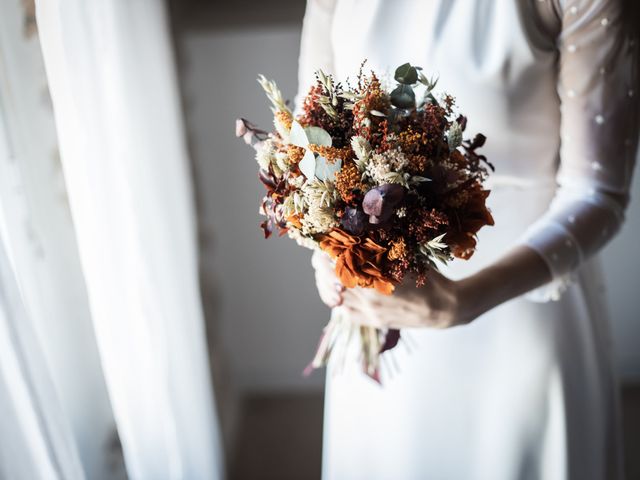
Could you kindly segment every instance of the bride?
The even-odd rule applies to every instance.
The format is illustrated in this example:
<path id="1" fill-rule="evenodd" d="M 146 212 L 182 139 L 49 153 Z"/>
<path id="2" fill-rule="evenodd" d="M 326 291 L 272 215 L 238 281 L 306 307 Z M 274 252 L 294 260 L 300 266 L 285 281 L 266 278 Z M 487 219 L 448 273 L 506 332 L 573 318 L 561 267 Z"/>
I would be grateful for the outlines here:
<path id="1" fill-rule="evenodd" d="M 401 287 L 389 298 L 369 290 L 340 288 L 326 257 L 318 254 L 313 258 L 319 292 L 327 305 L 346 310 L 354 323 L 404 329 L 405 346 L 389 354 L 397 356 L 398 369 L 383 371 L 383 387 L 364 376 L 356 362 L 327 375 L 323 476 L 332 480 L 428 480 L 621 479 L 617 393 L 603 286 L 596 255 L 621 226 L 628 199 L 638 135 L 638 45 L 624 29 L 620 0 L 308 0 L 302 35 L 300 65 L 301 94 L 313 81 L 313 72 L 320 67 L 344 80 L 367 58 L 369 68 L 382 72 L 406 62 L 424 67 L 427 74 L 436 74 L 469 118 L 468 131 L 484 133 L 489 139 L 483 151 L 496 167 L 489 200 L 496 226 L 481 230 L 477 253 L 469 262 L 454 262 L 422 288 Z"/>

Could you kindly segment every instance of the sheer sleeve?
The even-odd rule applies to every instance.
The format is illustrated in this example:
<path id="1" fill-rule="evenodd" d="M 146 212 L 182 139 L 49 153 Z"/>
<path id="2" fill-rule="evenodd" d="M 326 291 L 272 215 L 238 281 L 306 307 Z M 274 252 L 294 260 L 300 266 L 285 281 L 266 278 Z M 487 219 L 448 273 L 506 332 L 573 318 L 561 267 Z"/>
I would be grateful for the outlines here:
<path id="1" fill-rule="evenodd" d="M 559 56 L 558 71 L 558 93 L 561 103 L 561 134 L 560 165 L 557 176 L 558 189 L 548 211 L 526 231 L 523 242 L 539 253 L 548 265 L 553 277 L 551 283 L 533 293 L 530 298 L 538 300 L 557 299 L 570 280 L 571 274 L 583 261 L 603 247 L 621 227 L 629 197 L 629 191 L 635 159 L 638 135 L 638 56 L 636 40 L 626 35 L 623 25 L 621 0 L 555 0 L 555 7 L 561 27 L 557 42 Z"/>
<path id="2" fill-rule="evenodd" d="M 295 99 L 295 109 L 297 114 L 304 98 L 314 81 L 314 74 L 319 68 L 328 73 L 333 73 L 333 52 L 331 42 L 331 26 L 336 0 L 307 0 L 307 4 L 302 29 L 298 73 L 298 93 Z"/>

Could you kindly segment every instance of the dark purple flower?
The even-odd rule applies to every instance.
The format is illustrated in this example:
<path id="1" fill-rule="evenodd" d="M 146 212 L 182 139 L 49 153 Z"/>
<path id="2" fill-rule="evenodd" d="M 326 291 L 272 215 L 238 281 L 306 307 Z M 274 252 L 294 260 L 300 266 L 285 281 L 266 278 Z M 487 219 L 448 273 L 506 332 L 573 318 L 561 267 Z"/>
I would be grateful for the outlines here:
<path id="1" fill-rule="evenodd" d="M 369 215 L 369 222 L 373 224 L 379 224 L 384 222 L 390 218 L 394 211 L 396 206 L 401 202 L 405 194 L 404 188 L 398 184 L 386 184 L 374 188 L 368 191 L 365 196 L 363 202 L 363 212 Z"/>
<path id="2" fill-rule="evenodd" d="M 341 224 L 344 229 L 349 233 L 356 235 L 360 235 L 364 230 L 367 224 L 367 215 L 363 211 L 358 208 L 346 207 L 344 215 L 341 220 Z"/>

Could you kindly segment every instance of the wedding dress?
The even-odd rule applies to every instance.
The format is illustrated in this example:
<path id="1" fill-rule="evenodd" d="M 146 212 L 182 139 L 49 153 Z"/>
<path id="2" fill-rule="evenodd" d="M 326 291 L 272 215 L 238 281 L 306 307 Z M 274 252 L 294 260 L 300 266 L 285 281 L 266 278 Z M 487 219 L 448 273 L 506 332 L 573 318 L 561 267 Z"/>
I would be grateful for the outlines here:
<path id="1" fill-rule="evenodd" d="M 327 378 L 324 432 L 323 477 L 332 480 L 427 480 L 620 479 L 621 469 L 616 388 L 603 283 L 595 254 L 615 234 L 623 220 L 634 163 L 638 130 L 637 46 L 623 34 L 619 0 L 309 0 L 303 26 L 300 63 L 300 92 L 304 95 L 317 67 L 335 74 L 338 79 L 353 78 L 361 62 L 392 80 L 395 67 L 408 61 L 439 77 L 439 87 L 454 95 L 462 113 L 468 115 L 467 135 L 481 132 L 489 138 L 482 151 L 496 167 L 489 202 L 496 224 L 480 231 L 477 252 L 469 262 L 453 261 L 443 273 L 457 279 L 488 265 L 520 242 L 536 250 L 548 264 L 555 280 L 541 289 L 497 307 L 467 326 L 441 331 L 425 329 L 404 331 L 405 341 L 385 360 L 381 387 L 362 374 L 357 360 L 340 367 L 330 366 Z"/>

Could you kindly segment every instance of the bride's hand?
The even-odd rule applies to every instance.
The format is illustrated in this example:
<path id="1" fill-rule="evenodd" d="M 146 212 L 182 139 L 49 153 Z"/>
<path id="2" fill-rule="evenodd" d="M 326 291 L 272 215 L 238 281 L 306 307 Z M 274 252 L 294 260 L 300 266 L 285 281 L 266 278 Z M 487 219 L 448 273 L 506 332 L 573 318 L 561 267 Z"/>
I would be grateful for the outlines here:
<path id="1" fill-rule="evenodd" d="M 326 305 L 332 308 L 341 305 L 342 301 L 342 295 L 345 289 L 341 284 L 334 272 L 334 268 L 330 257 L 325 253 L 318 251 L 314 251 L 312 258 L 312 265 L 315 270 L 315 277 L 317 289 L 322 300 Z"/>
<path id="2" fill-rule="evenodd" d="M 343 292 L 343 307 L 347 310 L 352 321 L 357 324 L 382 328 L 406 328 L 427 327 L 440 329 L 465 324 L 471 321 L 462 305 L 460 291 L 458 283 L 445 277 L 437 271 L 433 271 L 428 274 L 428 282 L 422 287 L 416 287 L 413 282 L 408 281 L 396 287 L 393 295 L 383 295 L 372 289 L 354 288 Z"/>

